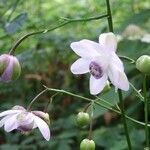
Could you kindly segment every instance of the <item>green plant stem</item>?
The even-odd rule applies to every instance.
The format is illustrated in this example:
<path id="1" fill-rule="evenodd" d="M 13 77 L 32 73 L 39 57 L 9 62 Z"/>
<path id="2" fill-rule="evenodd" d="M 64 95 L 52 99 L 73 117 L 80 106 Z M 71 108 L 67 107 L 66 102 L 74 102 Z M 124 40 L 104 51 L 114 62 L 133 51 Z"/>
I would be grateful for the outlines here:
<path id="1" fill-rule="evenodd" d="M 122 96 L 122 93 L 120 89 L 118 89 L 118 93 L 121 106 L 121 110 L 122 118 L 124 126 L 126 137 L 128 145 L 129 150 L 133 149 L 131 147 L 131 143 L 128 131 L 126 119 L 125 115 L 124 104 Z"/>
<path id="2" fill-rule="evenodd" d="M 45 89 L 37 95 L 30 103 L 27 108 L 27 111 L 30 111 L 31 107 L 38 97 L 40 96 L 48 90 L 49 89 Z"/>
<path id="3" fill-rule="evenodd" d="M 149 148 L 149 135 L 148 131 L 149 133 L 148 128 L 148 101 L 146 93 L 147 92 L 146 89 L 146 74 L 144 75 L 143 86 L 144 100 L 144 105 L 145 119 L 145 128 L 146 142 L 146 147 Z"/>
<path id="4" fill-rule="evenodd" d="M 21 43 L 23 41 L 29 37 L 30 36 L 40 34 L 46 33 L 54 30 L 64 26 L 71 23 L 80 22 L 86 22 L 94 20 L 97 20 L 108 17 L 108 16 L 109 15 L 106 14 L 102 15 L 94 17 L 85 18 L 75 19 L 64 18 L 62 22 L 61 22 L 56 26 L 49 29 L 46 29 L 39 31 L 32 32 L 25 35 L 18 40 L 14 45 L 9 52 L 9 54 L 13 55 L 16 49 Z"/>
<path id="5" fill-rule="evenodd" d="M 134 62 L 135 64 L 135 60 L 129 57 L 125 56 L 119 55 L 119 58 L 122 59 L 126 60 L 133 64 Z"/>
<path id="6" fill-rule="evenodd" d="M 82 99 L 85 101 L 89 102 L 93 102 L 93 100 L 95 104 L 106 109 L 114 112 L 120 115 L 121 115 L 121 112 L 119 110 L 113 109 L 113 108 L 100 103 L 96 101 L 94 100 L 96 99 L 92 99 L 78 95 L 64 90 L 57 89 L 51 88 L 47 88 L 49 87 L 44 86 L 47 90 L 55 92 L 59 92 L 60 93 L 69 95 L 77 98 Z M 139 125 L 145 126 L 145 123 L 143 122 L 141 122 L 126 115 L 125 116 L 126 118 L 135 123 Z M 150 124 L 148 124 L 148 127 L 150 127 Z"/>
<path id="7" fill-rule="evenodd" d="M 122 114 L 124 128 L 127 141 L 128 147 L 129 150 L 132 150 L 131 143 L 128 131 L 126 120 L 124 108 L 124 104 L 122 98 L 122 92 L 119 88 L 118 93 L 119 98 L 121 105 L 121 116 Z M 108 17 L 107 20 L 108 18 L 109 31 L 112 32 L 113 32 L 113 27 L 112 16 L 111 12 L 110 1 L 108 0 L 106 0 L 107 10 Z"/>
<path id="8" fill-rule="evenodd" d="M 107 13 L 108 17 L 107 18 L 109 27 L 109 31 L 112 32 L 113 32 L 113 25 L 111 11 L 110 4 L 109 0 L 106 0 L 107 9 Z"/>

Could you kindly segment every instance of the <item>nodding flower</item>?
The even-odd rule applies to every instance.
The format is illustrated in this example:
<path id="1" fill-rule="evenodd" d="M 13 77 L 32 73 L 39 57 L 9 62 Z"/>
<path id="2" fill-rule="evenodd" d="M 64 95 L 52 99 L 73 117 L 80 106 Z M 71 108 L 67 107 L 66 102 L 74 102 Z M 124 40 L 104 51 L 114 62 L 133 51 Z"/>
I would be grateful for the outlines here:
<path id="1" fill-rule="evenodd" d="M 21 67 L 17 58 L 14 56 L 7 54 L 4 54 L 0 55 L 0 81 L 5 82 L 7 83 L 17 79 L 20 75 L 21 71 Z"/>
<path id="2" fill-rule="evenodd" d="M 22 133 L 26 133 L 31 132 L 32 129 L 39 128 L 40 131 L 44 138 L 48 141 L 50 140 L 50 130 L 48 125 L 49 121 L 49 116 L 48 114 L 41 111 L 27 111 L 24 107 L 20 106 L 16 105 L 18 106 L 15 106 L 11 109 L 0 113 L 0 118 L 3 118 L 0 121 L 0 127 L 4 126 L 4 130 L 7 132 L 10 132 L 16 129 L 17 130 L 21 131 Z"/>

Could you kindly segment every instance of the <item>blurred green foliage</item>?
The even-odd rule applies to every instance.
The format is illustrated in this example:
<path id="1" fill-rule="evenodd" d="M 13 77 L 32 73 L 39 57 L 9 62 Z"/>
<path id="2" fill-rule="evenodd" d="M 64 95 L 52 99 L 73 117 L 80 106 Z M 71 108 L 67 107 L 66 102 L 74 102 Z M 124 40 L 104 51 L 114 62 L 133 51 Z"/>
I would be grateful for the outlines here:
<path id="1" fill-rule="evenodd" d="M 109 31 L 106 18 L 101 20 L 78 23 L 72 23 L 54 31 L 48 33 L 36 35 L 30 37 L 21 43 L 16 52 L 22 66 L 22 73 L 20 79 L 10 84 L 0 83 L 0 112 L 9 109 L 15 105 L 22 105 L 26 107 L 29 103 L 43 88 L 43 84 L 49 87 L 63 89 L 86 96 L 90 97 L 88 85 L 88 75 L 74 76 L 70 71 L 70 66 L 77 57 L 70 48 L 70 43 L 82 39 L 88 39 L 98 41 L 98 37 L 100 33 Z M 38 0 L 0 0 L 0 54 L 7 53 L 16 41 L 21 37 L 27 33 L 56 26 L 60 22 L 61 17 L 76 18 L 85 18 L 106 13 L 106 7 L 105 0 Z M 30 135 L 23 135 L 15 131 L 11 133 L 5 133 L 2 128 L 0 131 L 0 150 L 45 150 L 49 149 L 58 150 L 75 150 L 79 149 L 80 141 L 87 136 L 88 128 L 83 129 L 79 129 L 76 124 L 75 119 L 76 114 L 85 107 L 86 103 L 81 100 L 65 95 L 60 95 L 54 98 L 52 105 L 49 108 L 51 123 L 50 127 L 52 136 L 50 141 L 46 142 L 42 137 L 38 130 L 34 130 Z M 149 0 L 142 1 L 140 0 L 111 0 L 111 5 L 113 17 L 114 29 L 115 33 L 119 35 L 122 39 L 118 44 L 118 54 L 128 56 L 136 60 L 142 54 L 150 54 L 150 48 L 148 40 L 150 41 L 150 27 L 149 29 L 150 20 L 149 16 L 150 12 L 150 5 Z M 94 113 L 94 125 L 93 138 L 97 144 L 96 150 L 127 150 L 127 146 L 122 125 L 120 123 L 121 119 L 118 115 L 103 108 L 95 106 Z M 127 114 L 139 120 L 144 121 L 143 113 L 143 104 L 130 87 L 130 91 L 124 94 L 126 109 Z M 131 122 L 128 122 L 132 142 L 135 150 L 142 150 L 144 147 L 145 137 L 144 132 L 142 127 Z M 135 69 L 135 65 L 124 60 L 126 71 L 130 81 L 140 90 L 142 86 L 142 75 Z M 48 93 L 40 97 L 38 101 L 34 104 L 33 109 L 43 110 L 47 103 L 53 93 L 47 92 Z M 113 89 L 109 92 L 101 96 L 107 100 L 114 106 L 118 101 L 117 94 Z M 128 33 L 127 26 L 134 24 L 141 30 L 138 32 Z M 135 34 L 139 38 L 129 39 Z M 149 83 L 147 79 L 147 87 L 150 88 Z"/>

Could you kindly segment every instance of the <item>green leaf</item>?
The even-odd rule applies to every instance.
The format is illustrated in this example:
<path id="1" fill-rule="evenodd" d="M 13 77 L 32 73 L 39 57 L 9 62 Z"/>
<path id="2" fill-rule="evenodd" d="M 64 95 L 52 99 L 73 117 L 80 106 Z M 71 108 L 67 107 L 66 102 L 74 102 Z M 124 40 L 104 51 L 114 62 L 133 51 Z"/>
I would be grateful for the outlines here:
<path id="1" fill-rule="evenodd" d="M 21 28 L 25 22 L 27 18 L 27 13 L 22 13 L 19 15 L 11 21 L 7 23 L 6 22 L 5 29 L 8 34 L 13 34 L 14 33 L 20 29 L 21 29 Z"/>

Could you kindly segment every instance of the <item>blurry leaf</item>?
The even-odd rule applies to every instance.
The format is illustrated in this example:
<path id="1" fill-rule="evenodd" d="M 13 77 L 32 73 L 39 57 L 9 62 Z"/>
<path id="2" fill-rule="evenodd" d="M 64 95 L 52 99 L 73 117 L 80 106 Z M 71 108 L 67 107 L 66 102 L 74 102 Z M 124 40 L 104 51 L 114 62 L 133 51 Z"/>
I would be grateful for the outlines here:
<path id="1" fill-rule="evenodd" d="M 57 148 L 57 150 L 71 150 L 71 149 L 68 142 L 69 140 L 68 141 L 62 140 L 59 144 Z"/>
<path id="2" fill-rule="evenodd" d="M 18 145 L 13 145 L 5 144 L 0 146 L 0 150 L 11 150 L 9 149 L 14 150 L 19 150 L 20 146 Z"/>
<path id="3" fill-rule="evenodd" d="M 10 33 L 8 34 L 13 34 L 14 33 L 20 29 L 21 29 L 21 28 L 25 22 L 27 18 L 27 13 L 22 13 L 19 15 L 10 22 L 6 23 L 5 28 L 6 32 Z"/>
<path id="4" fill-rule="evenodd" d="M 149 21 L 149 19 L 150 9 L 146 9 L 148 10 L 144 10 L 136 14 L 130 16 L 129 14 L 129 18 L 124 21 L 122 28 L 123 30 L 127 25 L 131 24 L 142 25 Z"/>

